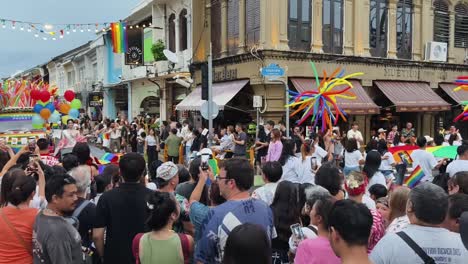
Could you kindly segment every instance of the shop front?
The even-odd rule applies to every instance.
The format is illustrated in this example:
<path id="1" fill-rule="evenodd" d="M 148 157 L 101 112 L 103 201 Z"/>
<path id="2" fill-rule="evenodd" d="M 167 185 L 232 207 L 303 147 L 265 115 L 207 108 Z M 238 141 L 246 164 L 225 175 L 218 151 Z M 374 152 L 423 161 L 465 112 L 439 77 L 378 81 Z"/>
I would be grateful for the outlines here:
<path id="1" fill-rule="evenodd" d="M 89 115 L 92 121 L 95 121 L 102 120 L 103 116 L 102 117 L 103 105 L 104 107 L 103 101 L 104 101 L 102 92 L 93 92 L 88 95 L 88 99 Z"/>

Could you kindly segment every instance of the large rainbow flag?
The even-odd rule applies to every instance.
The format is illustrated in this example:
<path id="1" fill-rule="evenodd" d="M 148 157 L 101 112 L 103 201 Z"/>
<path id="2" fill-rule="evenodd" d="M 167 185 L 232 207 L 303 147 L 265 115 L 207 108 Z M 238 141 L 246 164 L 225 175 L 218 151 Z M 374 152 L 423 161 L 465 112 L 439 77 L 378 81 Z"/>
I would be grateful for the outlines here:
<path id="1" fill-rule="evenodd" d="M 403 183 L 408 187 L 411 188 L 413 188 L 418 185 L 425 175 L 424 172 L 420 166 L 418 165 L 409 176 L 405 179 Z"/>
<path id="2" fill-rule="evenodd" d="M 115 23 L 111 23 L 112 38 L 113 50 L 114 53 L 125 53 L 127 50 L 127 40 L 126 27 L 126 23 L 121 22 L 117 22 Z"/>

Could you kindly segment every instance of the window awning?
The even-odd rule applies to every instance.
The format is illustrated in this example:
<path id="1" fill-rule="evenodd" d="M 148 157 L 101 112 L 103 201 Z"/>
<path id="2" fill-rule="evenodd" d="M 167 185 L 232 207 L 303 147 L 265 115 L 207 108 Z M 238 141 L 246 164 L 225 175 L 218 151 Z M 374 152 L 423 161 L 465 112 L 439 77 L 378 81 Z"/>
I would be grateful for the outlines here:
<path id="1" fill-rule="evenodd" d="M 372 100 L 358 81 L 352 80 L 350 81 L 353 85 L 353 88 L 350 90 L 356 95 L 356 99 L 352 100 L 345 99 L 337 97 L 337 104 L 348 114 L 379 114 L 379 108 Z M 303 92 L 309 90 L 315 90 L 317 87 L 315 79 L 307 78 L 292 78 L 291 80 L 294 86 L 298 92 Z M 346 88 L 346 84 L 341 86 L 337 86 L 335 89 L 341 88 L 342 89 Z"/>
<path id="2" fill-rule="evenodd" d="M 451 98 L 459 104 L 460 104 L 464 101 L 468 101 L 468 93 L 463 91 L 461 91 L 455 92 L 454 89 L 458 86 L 454 84 L 440 84 L 440 86 L 445 93 L 451 97 L 449 98 Z"/>
<path id="3" fill-rule="evenodd" d="M 224 110 L 225 105 L 229 103 L 240 90 L 250 81 L 248 80 L 237 80 L 233 81 L 218 83 L 213 83 L 212 89 L 213 93 L 213 101 L 218 105 L 220 110 Z M 186 98 L 176 106 L 176 110 L 183 111 L 200 111 L 202 105 L 205 101 L 201 99 L 201 86 L 197 86 Z"/>
<path id="4" fill-rule="evenodd" d="M 396 107 L 397 112 L 433 111 L 450 110 L 450 105 L 437 95 L 427 83 L 419 82 L 405 82 L 383 81 L 376 81 L 375 84 L 383 93 Z"/>

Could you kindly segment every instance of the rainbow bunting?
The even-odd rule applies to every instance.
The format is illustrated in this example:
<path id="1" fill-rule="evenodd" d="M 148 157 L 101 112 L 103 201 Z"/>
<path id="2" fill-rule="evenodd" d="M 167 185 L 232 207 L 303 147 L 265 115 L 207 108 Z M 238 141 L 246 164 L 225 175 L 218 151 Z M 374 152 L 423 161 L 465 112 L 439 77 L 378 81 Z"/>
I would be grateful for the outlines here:
<path id="1" fill-rule="evenodd" d="M 420 166 L 418 165 L 413 171 L 404 181 L 404 185 L 405 185 L 410 188 L 413 188 L 418 185 L 420 181 L 424 178 L 425 175 L 424 172 Z"/>
<path id="2" fill-rule="evenodd" d="M 114 53 L 125 53 L 127 50 L 127 42 L 126 27 L 126 23 L 121 22 L 117 22 L 115 23 L 111 23 L 112 38 L 113 50 Z"/>

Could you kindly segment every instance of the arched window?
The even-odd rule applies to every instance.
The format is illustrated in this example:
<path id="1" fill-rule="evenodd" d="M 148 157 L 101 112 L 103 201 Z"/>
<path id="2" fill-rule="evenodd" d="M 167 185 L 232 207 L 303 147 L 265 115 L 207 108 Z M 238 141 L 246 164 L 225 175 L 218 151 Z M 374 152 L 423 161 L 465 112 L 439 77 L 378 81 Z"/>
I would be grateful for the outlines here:
<path id="1" fill-rule="evenodd" d="M 212 49 L 212 53 L 214 58 L 218 58 L 220 56 L 221 50 L 221 41 L 226 41 L 221 39 L 221 1 L 212 1 L 211 8 L 210 7 L 211 13 L 211 31 Z"/>
<path id="2" fill-rule="evenodd" d="M 412 21 L 413 5 L 412 0 L 399 0 L 397 7 L 397 57 L 403 59 L 412 59 Z"/>
<path id="3" fill-rule="evenodd" d="M 371 0 L 370 5 L 370 34 L 369 38 L 370 42 L 370 52 L 372 56 L 377 57 L 386 57 L 387 49 L 387 42 L 388 8 L 388 0 Z"/>
<path id="4" fill-rule="evenodd" d="M 236 54 L 238 49 L 239 43 L 239 0 L 228 0 L 227 10 L 228 12 L 227 31 L 228 41 L 227 45 L 229 54 L 232 55 Z"/>
<path id="5" fill-rule="evenodd" d="M 293 50 L 297 50 L 310 51 L 311 39 L 311 0 L 289 0 L 289 12 L 288 31 L 289 47 Z"/>
<path id="6" fill-rule="evenodd" d="M 246 45 L 248 46 L 252 46 L 258 43 L 260 38 L 260 1 L 258 0 L 246 0 L 246 18 L 245 16 L 246 22 Z"/>
<path id="7" fill-rule="evenodd" d="M 450 22 L 449 13 L 449 8 L 448 3 L 444 0 L 438 0 L 434 1 L 434 33 L 433 40 L 439 42 L 443 42 L 449 44 L 450 35 L 449 31 L 450 27 L 449 26 Z"/>
<path id="8" fill-rule="evenodd" d="M 168 32 L 169 44 L 169 50 L 173 52 L 176 52 L 175 45 L 175 14 L 171 14 L 169 17 L 169 28 Z"/>
<path id="9" fill-rule="evenodd" d="M 466 4 L 459 3 L 459 4 L 455 6 L 455 33 L 454 40 L 455 38 L 454 46 L 460 48 L 468 48 L 468 5 Z"/>
<path id="10" fill-rule="evenodd" d="M 326 53 L 330 53 L 341 54 L 343 49 L 343 0 L 323 0 L 323 28 L 322 32 L 323 40 L 323 51 Z"/>
<path id="11" fill-rule="evenodd" d="M 188 48 L 187 43 L 187 17 L 186 19 L 187 14 L 187 10 L 185 9 L 184 9 L 180 12 L 179 17 L 179 37 L 180 47 L 180 51 L 183 51 L 187 49 Z"/>

